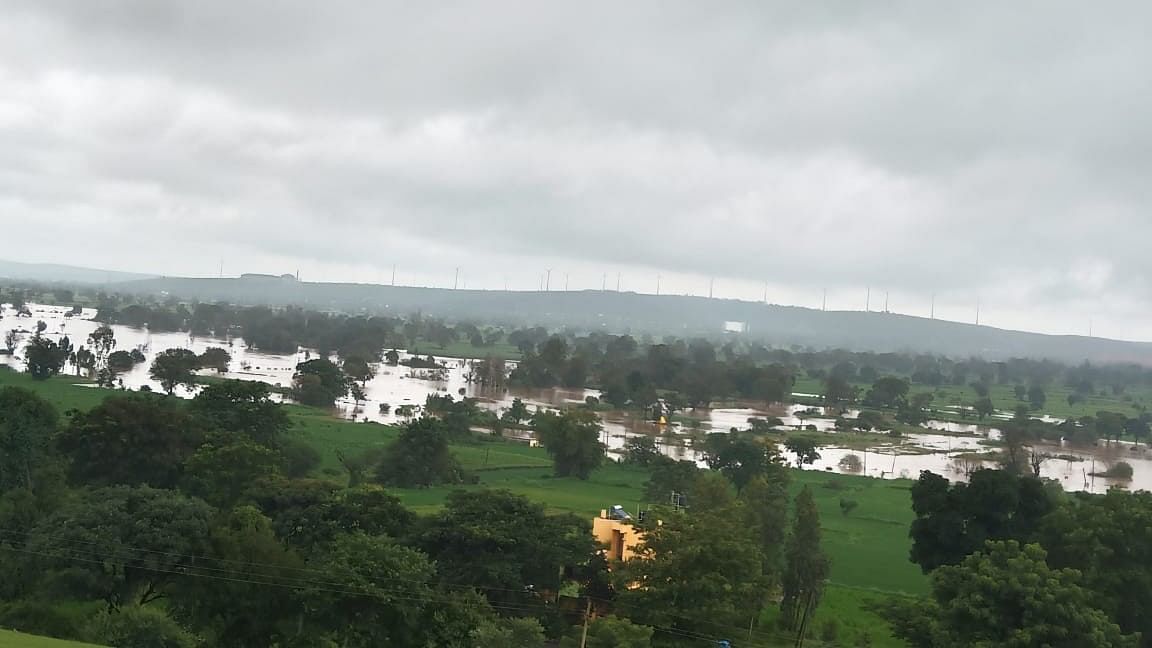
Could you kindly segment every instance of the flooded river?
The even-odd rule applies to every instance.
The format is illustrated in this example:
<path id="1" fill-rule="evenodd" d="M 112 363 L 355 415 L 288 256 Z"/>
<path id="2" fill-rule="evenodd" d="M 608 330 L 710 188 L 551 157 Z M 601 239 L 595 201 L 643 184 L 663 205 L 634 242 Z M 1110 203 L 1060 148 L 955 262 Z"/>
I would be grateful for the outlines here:
<path id="1" fill-rule="evenodd" d="M 992 426 L 931 420 L 924 424 L 924 432 L 893 440 L 881 435 L 855 436 L 853 432 L 835 433 L 834 413 L 804 405 L 783 405 L 761 408 L 720 408 L 692 413 L 692 418 L 661 426 L 627 412 L 603 412 L 603 441 L 617 455 L 631 436 L 653 436 L 662 452 L 673 458 L 701 462 L 697 446 L 707 433 L 747 428 L 749 419 L 775 417 L 790 429 L 812 427 L 828 434 L 829 445 L 820 449 L 821 459 L 806 469 L 862 474 L 882 478 L 916 478 L 921 470 L 930 470 L 953 479 L 964 479 L 967 473 L 983 464 L 970 456 L 988 450 L 980 441 L 999 438 L 1000 431 Z M 366 384 L 367 400 L 357 405 L 349 398 L 336 403 L 340 415 L 357 420 L 391 423 L 404 422 L 399 406 L 410 405 L 418 411 L 430 393 L 475 397 L 482 407 L 495 411 L 506 410 L 517 397 L 531 408 L 563 407 L 583 403 L 588 396 L 599 397 L 595 389 L 513 389 L 494 391 L 467 381 L 470 361 L 454 358 L 435 358 L 448 368 L 435 381 L 424 378 L 424 371 L 403 366 L 379 365 L 377 375 Z M 262 353 L 248 349 L 241 338 L 222 339 L 113 326 L 118 350 L 140 349 L 148 360 L 117 376 L 125 388 L 136 390 L 145 385 L 160 391 L 160 385 L 147 374 L 154 355 L 168 348 L 186 348 L 200 354 L 209 347 L 225 347 L 233 357 L 227 373 L 202 372 L 206 375 L 260 381 L 274 386 L 289 387 L 297 364 L 317 355 L 307 350 L 285 355 Z M 1042 467 L 1042 475 L 1059 481 L 1068 490 L 1104 491 L 1115 485 L 1152 491 L 1152 451 L 1125 443 L 1095 448 L 1043 447 L 1045 453 L 1066 458 L 1047 460 Z M 11 308 L 0 309 L 0 335 L 14 329 L 22 331 L 23 340 L 14 355 L 0 355 L 0 363 L 23 371 L 23 347 L 41 319 L 48 325 L 44 335 L 55 341 L 66 335 L 76 348 L 87 344 L 87 336 L 98 327 L 94 310 L 85 310 L 79 317 L 64 317 L 69 308 L 29 304 L 33 317 L 18 317 Z M 1123 459 L 1134 467 L 1133 480 L 1113 480 L 1089 476 Z M 841 446 L 860 447 L 862 438 L 876 440 L 865 451 Z M 196 391 L 179 387 L 178 396 L 191 397 Z M 842 434 L 852 440 L 841 445 L 835 441 Z M 859 413 L 849 410 L 843 414 L 850 419 Z M 841 461 L 851 454 L 860 460 Z"/>

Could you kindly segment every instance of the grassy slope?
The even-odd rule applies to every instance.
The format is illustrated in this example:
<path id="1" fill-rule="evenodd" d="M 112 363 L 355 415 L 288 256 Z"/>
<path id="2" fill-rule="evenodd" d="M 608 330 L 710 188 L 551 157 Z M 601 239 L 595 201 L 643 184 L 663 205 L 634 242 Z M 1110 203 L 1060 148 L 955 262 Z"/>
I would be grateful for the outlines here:
<path id="1" fill-rule="evenodd" d="M 927 580 L 907 559 L 910 543 L 907 533 L 912 517 L 909 498 L 910 482 L 877 480 L 864 477 L 792 470 L 794 493 L 807 484 L 813 491 L 823 520 L 825 548 L 832 560 L 831 586 L 816 623 L 833 617 L 841 627 L 841 638 L 852 641 L 858 632 L 867 630 L 876 646 L 901 646 L 887 635 L 884 623 L 863 608 L 868 599 L 890 595 L 919 595 L 927 592 Z M 454 445 L 453 450 L 464 466 L 480 475 L 482 487 L 507 489 L 544 504 L 552 511 L 572 512 L 589 517 L 614 503 L 633 509 L 643 501 L 643 485 L 648 476 L 644 470 L 611 464 L 595 472 L 588 481 L 552 477 L 550 460 L 543 450 L 518 443 L 496 440 Z M 374 445 L 385 445 L 397 435 L 396 428 L 370 423 L 356 423 L 335 418 L 322 410 L 292 405 L 288 409 L 297 431 L 322 453 L 321 473 L 338 480 L 344 476 L 335 455 L 337 448 L 352 453 Z M 75 385 L 74 380 L 62 378 L 39 382 L 14 372 L 0 370 L 0 385 L 15 384 L 35 389 L 62 411 L 93 406 L 109 392 Z M 450 488 L 395 490 L 406 505 L 419 512 L 428 513 L 440 507 Z M 856 500 L 860 505 L 849 517 L 840 514 L 840 498 Z"/>
<path id="2" fill-rule="evenodd" d="M 0 630 L 0 647 L 7 648 L 98 648 L 93 644 L 82 643 L 24 634 L 7 630 Z"/>

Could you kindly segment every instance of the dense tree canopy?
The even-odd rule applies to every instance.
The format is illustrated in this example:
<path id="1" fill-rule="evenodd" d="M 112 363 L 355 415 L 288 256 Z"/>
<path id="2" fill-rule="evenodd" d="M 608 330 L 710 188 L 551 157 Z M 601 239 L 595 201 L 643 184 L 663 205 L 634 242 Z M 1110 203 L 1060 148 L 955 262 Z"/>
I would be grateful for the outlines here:
<path id="1" fill-rule="evenodd" d="M 548 411 L 537 413 L 533 418 L 532 425 L 540 442 L 552 457 L 555 474 L 560 477 L 573 476 L 585 480 L 604 460 L 604 447 L 600 441 L 601 427 L 598 419 L 593 412 L 579 409 L 570 409 L 558 414 Z"/>
<path id="2" fill-rule="evenodd" d="M 1011 541 L 988 542 L 984 551 L 970 555 L 958 565 L 942 567 L 932 574 L 932 599 L 898 607 L 890 612 L 896 634 L 918 648 L 1032 648 L 1036 646 L 1121 648 L 1138 646 L 1137 637 L 1122 633 L 1106 614 L 1094 606 L 1091 593 L 1080 585 L 1080 574 L 1074 570 L 1050 568 L 1045 562 L 1046 554 L 1039 545 L 1022 545 Z"/>
<path id="3" fill-rule="evenodd" d="M 99 405 L 86 412 L 74 412 L 70 421 L 58 437 L 58 447 L 70 461 L 70 473 L 73 483 L 93 485 L 148 485 L 159 488 L 177 487 L 183 473 L 184 463 L 201 443 L 204 431 L 202 424 L 191 416 L 179 401 L 148 394 L 117 394 L 108 397 Z"/>
<path id="4" fill-rule="evenodd" d="M 376 470 L 376 478 L 379 483 L 408 488 L 460 483 L 464 481 L 463 470 L 449 449 L 444 425 L 439 419 L 423 417 L 405 425 L 396 441 L 387 447 Z"/>
<path id="5" fill-rule="evenodd" d="M 338 366 L 323 357 L 298 364 L 293 379 L 293 398 L 303 404 L 321 407 L 331 407 L 337 399 L 347 395 L 349 387 L 348 379 Z"/>
<path id="6" fill-rule="evenodd" d="M 951 484 L 941 476 L 925 471 L 912 488 L 912 507 L 916 516 L 910 534 L 913 540 L 911 559 L 927 572 L 943 565 L 955 565 L 990 540 L 1006 540 L 1033 541 L 1040 521 L 1054 507 L 1053 496 L 1038 478 L 1018 476 L 1010 472 L 984 469 L 973 472 L 966 483 Z"/>
<path id="7" fill-rule="evenodd" d="M 58 426 L 58 414 L 51 404 L 33 392 L 16 387 L 0 387 L 0 493 L 16 488 L 23 488 L 31 491 L 35 488 L 38 474 L 53 457 L 51 443 Z"/>

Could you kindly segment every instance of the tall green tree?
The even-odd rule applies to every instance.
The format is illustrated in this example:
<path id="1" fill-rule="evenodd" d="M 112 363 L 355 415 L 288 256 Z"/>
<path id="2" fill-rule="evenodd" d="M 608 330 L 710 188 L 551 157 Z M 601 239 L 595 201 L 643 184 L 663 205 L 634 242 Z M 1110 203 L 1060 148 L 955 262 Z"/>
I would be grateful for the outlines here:
<path id="1" fill-rule="evenodd" d="M 88 336 L 88 345 L 94 354 L 96 359 L 96 363 L 99 368 L 105 367 L 109 355 L 115 348 L 117 343 L 114 331 L 110 326 L 105 324 L 98 327 Z"/>
<path id="2" fill-rule="evenodd" d="M 12 386 L 0 387 L 0 494 L 15 488 L 23 488 L 33 492 L 36 486 L 36 476 L 53 458 L 52 437 L 57 432 L 58 414 L 51 404 L 32 391 Z"/>
<path id="3" fill-rule="evenodd" d="M 463 479 L 463 470 L 449 448 L 447 438 L 440 420 L 429 417 L 423 417 L 404 426 L 398 438 L 386 448 L 376 472 L 377 481 L 382 484 L 406 488 L 427 487 L 435 485 L 461 483 Z"/>
<path id="4" fill-rule="evenodd" d="M 906 379 L 893 376 L 885 376 L 875 381 L 866 394 L 863 400 L 864 405 L 871 407 L 895 409 L 905 402 L 910 388 L 910 383 Z"/>
<path id="5" fill-rule="evenodd" d="M 359 356 L 349 356 L 343 360 L 342 367 L 343 371 L 351 380 L 363 383 L 371 379 L 375 374 L 374 370 L 367 360 Z"/>
<path id="6" fill-rule="evenodd" d="M 580 626 L 575 627 L 570 634 L 562 639 L 560 644 L 560 648 L 622 648 L 648 648 L 652 647 L 653 628 L 633 623 L 626 618 L 621 618 L 613 615 L 595 618 L 588 626 L 586 644 L 580 644 L 584 629 Z"/>
<path id="7" fill-rule="evenodd" d="M 167 399 L 151 394 L 128 393 L 112 395 L 87 412 L 73 412 L 71 420 L 58 436 L 57 447 L 70 461 L 70 476 L 73 483 L 90 485 L 145 484 L 159 488 L 174 488 L 179 484 L 185 462 L 200 444 L 203 437 L 201 422 L 190 416 L 179 399 Z"/>
<path id="8" fill-rule="evenodd" d="M 1032 648 L 1038 646 L 1066 647 L 1133 648 L 1138 645 L 1137 636 L 1124 634 L 1093 602 L 1092 593 L 1080 585 L 1080 573 L 1069 569 L 1052 569 L 1045 562 L 1046 554 L 1039 545 L 1022 545 L 1011 541 L 989 541 L 983 551 L 967 556 L 960 565 L 940 567 L 931 577 L 932 599 L 891 607 L 887 613 L 895 634 L 917 648 Z"/>
<path id="9" fill-rule="evenodd" d="M 213 435 L 190 456 L 184 466 L 184 482 L 187 491 L 219 507 L 228 508 L 235 504 L 247 490 L 258 482 L 279 474 L 280 457 L 277 452 L 243 437 L 234 437 L 224 433 Z"/>
<path id="10" fill-rule="evenodd" d="M 491 620 L 476 627 L 470 634 L 473 648 L 506 648 L 514 646 L 518 648 L 543 648 L 545 644 L 545 637 L 543 629 L 537 620 L 529 618 L 505 618 Z"/>
<path id="11" fill-rule="evenodd" d="M 84 492 L 56 513 L 40 521 L 29 533 L 24 547 L 40 564 L 44 587 L 79 599 L 94 598 L 105 600 L 112 606 L 149 603 L 165 596 L 181 574 L 198 565 L 197 557 L 208 554 L 211 523 L 215 510 L 204 502 L 173 491 L 141 487 L 116 486 Z"/>
<path id="12" fill-rule="evenodd" d="M 754 437 L 728 433 L 708 434 L 704 445 L 705 459 L 711 469 L 719 471 L 727 477 L 741 490 L 755 476 L 764 476 L 774 480 L 779 473 L 787 471 L 776 445 Z"/>
<path id="13" fill-rule="evenodd" d="M 795 504 L 795 516 L 785 549 L 785 567 L 782 580 L 783 594 L 781 605 L 781 618 L 786 627 L 796 630 L 800 637 L 806 635 L 811 617 L 822 598 L 831 563 L 821 544 L 821 532 L 819 514 L 810 489 L 806 485 L 797 496 Z"/>
<path id="14" fill-rule="evenodd" d="M 198 361 L 199 366 L 203 368 L 213 369 L 220 373 L 224 373 L 228 370 L 231 360 L 231 355 L 226 349 L 219 347 L 209 347 L 199 356 Z"/>
<path id="15" fill-rule="evenodd" d="M 540 412 L 533 419 L 533 427 L 539 440 L 553 460 L 555 474 L 559 477 L 574 476 L 585 481 L 594 470 L 602 464 L 604 457 L 604 447 L 600 440 L 601 427 L 598 417 L 591 410 L 571 409 L 558 414 L 551 412 Z"/>
<path id="16" fill-rule="evenodd" d="M 60 347 L 58 343 L 36 334 L 24 348 L 25 363 L 27 371 L 34 380 L 45 380 L 59 374 L 62 370 L 68 358 L 68 352 Z"/>
<path id="17" fill-rule="evenodd" d="M 1142 634 L 1144 646 L 1152 642 L 1152 617 L 1147 613 L 1152 607 L 1152 494 L 1143 491 L 1132 493 L 1113 489 L 1103 496 L 1079 495 L 1065 502 L 1041 521 L 1037 537 L 1047 552 L 1047 561 L 1052 567 L 1075 569 L 1083 575 L 1082 584 L 1094 593 L 1094 604 L 1103 609 L 1125 632 Z"/>
<path id="18" fill-rule="evenodd" d="M 163 610 L 156 607 L 144 607 L 137 605 L 129 605 L 119 609 L 103 611 L 85 625 L 84 632 L 85 638 L 92 641 L 97 641 L 102 645 L 132 647 L 187 648 L 196 648 L 200 642 L 196 636 L 173 619 Z"/>
<path id="19" fill-rule="evenodd" d="M 523 605 L 539 602 L 529 591 L 558 591 L 563 570 L 589 563 L 598 552 L 587 520 L 570 515 L 547 515 L 543 506 L 506 491 L 458 491 L 448 495 L 444 508 L 429 520 L 416 539 L 416 544 L 435 561 L 441 579 L 446 583 L 471 585 L 482 590 L 493 603 Z"/>
<path id="20" fill-rule="evenodd" d="M 268 385 L 254 381 L 228 380 L 206 386 L 191 402 L 190 406 L 194 415 L 208 422 L 214 428 L 243 435 L 261 445 L 274 448 L 280 446 L 286 433 L 292 426 L 284 407 L 271 399 L 271 390 Z"/>
<path id="21" fill-rule="evenodd" d="M 1006 471 L 978 470 L 970 474 L 968 483 L 952 484 L 943 477 L 925 470 L 912 488 L 912 505 L 915 516 L 910 532 L 913 542 L 910 558 L 926 573 L 942 565 L 957 564 L 966 556 L 982 547 L 987 540 L 1033 540 L 1040 520 L 1055 507 L 1052 496 L 1039 479 Z"/>
<path id="22" fill-rule="evenodd" d="M 767 594 L 760 549 L 737 507 L 727 510 L 693 510 L 692 514 L 674 514 L 665 518 L 662 524 L 648 528 L 634 558 L 619 565 L 613 572 L 618 594 L 617 609 L 627 613 L 632 622 L 658 628 L 657 634 L 667 640 L 687 634 L 721 639 L 745 634 L 751 621 L 758 618 Z"/>
<path id="23" fill-rule="evenodd" d="M 301 558 L 277 540 L 270 520 L 252 506 L 242 506 L 218 516 L 210 530 L 207 567 L 227 567 L 231 577 L 227 579 L 188 578 L 169 591 L 170 606 L 179 617 L 191 621 L 208 644 L 222 648 L 240 648 L 288 644 L 305 609 L 296 589 L 282 585 L 298 583 L 310 577 Z"/>
<path id="24" fill-rule="evenodd" d="M 163 351 L 155 357 L 149 371 L 150 377 L 159 382 L 166 393 L 172 395 L 177 387 L 182 385 L 191 388 L 195 383 L 195 377 L 194 372 L 200 368 L 200 361 L 198 356 L 190 350 L 181 348 L 172 348 Z"/>
<path id="25" fill-rule="evenodd" d="M 421 618 L 432 595 L 431 583 L 435 569 L 426 556 L 417 550 L 403 546 L 389 538 L 356 532 L 340 535 L 308 566 L 326 577 L 314 587 L 306 589 L 303 596 L 306 613 L 302 621 L 308 625 L 310 635 L 324 637 L 340 646 L 421 646 Z"/>
<path id="26" fill-rule="evenodd" d="M 770 482 L 764 478 L 758 476 L 749 481 L 740 494 L 746 521 L 759 545 L 763 557 L 762 566 L 769 588 L 778 587 L 782 581 L 784 545 L 787 537 L 789 502 L 789 497 L 787 480 L 775 479 Z"/>
<path id="27" fill-rule="evenodd" d="M 327 359 L 317 358 L 298 364 L 293 379 L 292 397 L 302 404 L 320 407 L 332 407 L 337 399 L 347 395 L 350 381 L 340 368 Z"/>

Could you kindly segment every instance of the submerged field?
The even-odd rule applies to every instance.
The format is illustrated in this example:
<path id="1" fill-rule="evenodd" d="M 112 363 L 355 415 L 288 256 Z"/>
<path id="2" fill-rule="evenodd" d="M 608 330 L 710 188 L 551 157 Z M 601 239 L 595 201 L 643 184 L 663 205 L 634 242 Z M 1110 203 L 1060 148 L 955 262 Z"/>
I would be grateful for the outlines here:
<path id="1" fill-rule="evenodd" d="M 908 559 L 910 544 L 908 531 L 912 516 L 908 480 L 884 480 L 814 471 L 792 470 L 792 490 L 797 493 L 805 484 L 812 489 L 821 513 L 825 547 L 832 560 L 830 587 L 816 620 L 818 626 L 833 618 L 839 629 L 841 642 L 850 645 L 865 631 L 874 646 L 902 646 L 890 637 L 882 620 L 866 610 L 868 600 L 890 596 L 922 595 L 927 592 L 927 580 Z M 464 466 L 479 476 L 481 485 L 464 488 L 499 488 L 518 493 L 555 511 L 571 512 L 589 518 L 615 503 L 634 511 L 644 503 L 645 469 L 610 463 L 585 480 L 553 477 L 547 452 L 518 442 L 493 439 L 453 445 L 453 451 Z M 335 417 L 322 410 L 293 405 L 287 407 L 297 434 L 315 447 L 322 455 L 321 476 L 338 481 L 346 478 L 335 455 L 337 450 L 353 453 L 388 443 L 398 434 L 394 427 L 371 423 L 357 423 Z M 35 390 L 62 411 L 91 408 L 111 392 L 74 384 L 76 379 L 61 377 L 41 382 L 11 371 L 0 371 L 0 385 L 14 384 Z M 438 509 L 452 488 L 396 489 L 392 490 L 408 506 L 422 514 Z M 841 513 L 840 499 L 856 500 L 858 506 L 848 516 Z"/>

